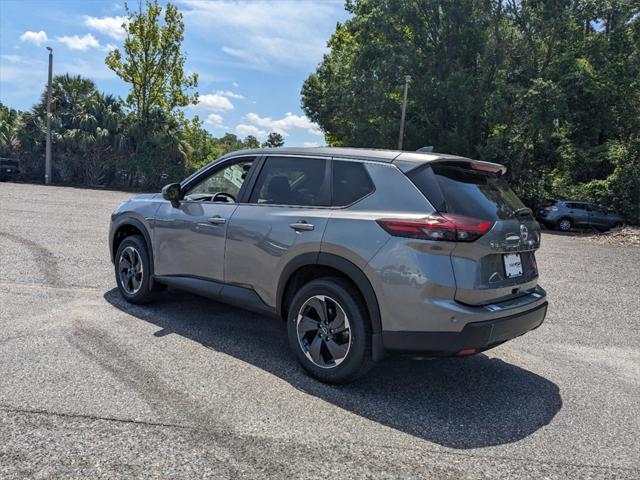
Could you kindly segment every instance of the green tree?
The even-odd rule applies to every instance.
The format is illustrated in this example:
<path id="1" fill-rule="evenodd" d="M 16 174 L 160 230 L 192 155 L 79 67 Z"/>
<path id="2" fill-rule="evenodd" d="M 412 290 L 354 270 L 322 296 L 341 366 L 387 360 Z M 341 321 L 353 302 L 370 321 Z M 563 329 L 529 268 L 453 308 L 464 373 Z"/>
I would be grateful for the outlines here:
<path id="1" fill-rule="evenodd" d="M 602 202 L 625 213 L 630 220 L 640 221 L 640 177 L 637 173 L 640 154 L 640 5 L 636 0 L 558 1 L 471 0 L 458 2 L 397 0 L 347 0 L 346 7 L 353 16 L 338 26 L 328 43 L 329 50 L 314 73 L 307 78 L 302 87 L 302 106 L 307 115 L 324 130 L 328 144 L 392 148 L 397 145 L 404 75 L 411 75 L 404 144 L 408 151 L 433 144 L 436 151 L 464 155 L 507 164 L 509 176 L 517 191 L 531 207 L 547 197 L 576 196 Z"/>
<path id="2" fill-rule="evenodd" d="M 187 75 L 184 70 L 185 56 L 180 49 L 184 38 L 184 27 L 183 16 L 174 5 L 168 2 L 164 8 L 164 18 L 160 20 L 163 8 L 159 6 L 157 0 L 146 0 L 146 10 L 132 11 L 125 5 L 128 19 L 123 25 L 126 35 L 122 51 L 118 49 L 112 50 L 107 56 L 105 62 L 118 76 L 131 85 L 131 89 L 127 99 L 128 103 L 134 107 L 137 117 L 148 124 L 152 110 L 157 108 L 168 111 L 197 102 L 197 93 L 189 93 L 197 87 L 198 79 L 197 74 Z"/>
<path id="3" fill-rule="evenodd" d="M 267 148 L 273 148 L 282 147 L 285 142 L 284 137 L 280 134 L 276 132 L 269 132 L 267 139 L 264 143 L 263 141 L 262 147 Z"/>
<path id="4" fill-rule="evenodd" d="M 252 149 L 259 148 L 260 144 L 258 140 L 255 136 L 251 135 L 249 135 L 244 139 L 243 143 L 245 148 Z"/>
<path id="5" fill-rule="evenodd" d="M 123 155 L 127 147 L 127 134 L 125 130 L 125 116 L 122 103 L 112 96 L 99 93 L 90 79 L 66 74 L 53 77 L 51 97 L 53 168 L 53 182 L 94 185 L 105 183 L 113 174 L 117 160 Z M 18 139 L 21 148 L 20 155 L 25 170 L 32 179 L 40 179 L 44 168 L 44 150 L 46 131 L 46 88 L 42 94 L 40 103 L 34 106 L 32 110 L 23 114 Z"/>
<path id="6" fill-rule="evenodd" d="M 18 133 L 20 128 L 20 118 L 21 114 L 17 110 L 7 107 L 0 102 L 0 156 L 7 157 L 13 157 L 18 154 L 20 146 L 18 137 Z"/>
<path id="7" fill-rule="evenodd" d="M 184 142 L 189 146 L 187 165 L 187 173 L 190 173 L 206 165 L 221 156 L 225 153 L 218 140 L 203 128 L 203 124 L 199 117 L 195 116 L 192 120 L 185 120 L 182 127 L 182 134 Z"/>

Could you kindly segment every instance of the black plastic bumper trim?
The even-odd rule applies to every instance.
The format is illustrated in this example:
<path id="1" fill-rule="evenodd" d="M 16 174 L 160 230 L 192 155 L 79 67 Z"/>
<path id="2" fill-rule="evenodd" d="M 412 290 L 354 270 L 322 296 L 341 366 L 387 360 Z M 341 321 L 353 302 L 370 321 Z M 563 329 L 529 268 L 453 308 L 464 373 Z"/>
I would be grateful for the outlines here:
<path id="1" fill-rule="evenodd" d="M 389 351 L 423 353 L 440 356 L 454 355 L 464 349 L 474 348 L 478 351 L 487 350 L 504 342 L 522 335 L 540 326 L 543 322 L 546 315 L 548 303 L 546 302 L 534 309 L 518 314 L 487 321 L 469 323 L 459 332 L 436 332 L 382 331 L 382 338 L 384 349 Z"/>

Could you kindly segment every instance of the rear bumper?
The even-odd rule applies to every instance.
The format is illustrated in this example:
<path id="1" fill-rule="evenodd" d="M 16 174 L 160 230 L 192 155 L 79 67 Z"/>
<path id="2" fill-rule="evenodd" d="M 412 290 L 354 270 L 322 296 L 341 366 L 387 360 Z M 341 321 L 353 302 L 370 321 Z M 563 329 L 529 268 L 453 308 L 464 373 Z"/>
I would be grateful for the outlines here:
<path id="1" fill-rule="evenodd" d="M 18 176 L 20 172 L 18 169 L 13 168 L 9 167 L 9 168 L 4 167 L 0 167 L 0 175 L 4 178 L 9 178 Z"/>
<path id="2" fill-rule="evenodd" d="M 381 335 L 384 350 L 395 352 L 417 352 L 436 356 L 446 356 L 455 355 L 462 350 L 474 349 L 478 352 L 492 348 L 506 341 L 522 335 L 540 326 L 543 323 L 549 303 L 545 302 L 528 311 L 496 319 L 467 323 L 460 332 L 421 332 L 383 331 Z"/>

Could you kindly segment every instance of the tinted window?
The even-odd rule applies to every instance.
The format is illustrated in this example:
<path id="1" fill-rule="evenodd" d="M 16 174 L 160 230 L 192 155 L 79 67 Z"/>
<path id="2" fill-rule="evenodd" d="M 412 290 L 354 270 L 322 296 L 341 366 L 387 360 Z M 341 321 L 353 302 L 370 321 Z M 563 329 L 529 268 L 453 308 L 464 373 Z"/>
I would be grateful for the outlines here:
<path id="1" fill-rule="evenodd" d="M 575 209 L 586 210 L 587 208 L 585 204 L 575 203 L 566 203 L 567 207 L 571 209 Z"/>
<path id="2" fill-rule="evenodd" d="M 333 177 L 332 190 L 333 200 L 332 204 L 335 206 L 344 206 L 349 205 L 369 194 L 375 189 L 363 163 L 344 161 L 333 161 Z"/>
<path id="3" fill-rule="evenodd" d="M 409 172 L 408 176 L 439 212 L 450 213 L 482 218 L 490 220 L 510 218 L 514 216 L 514 210 L 525 207 L 520 200 L 511 189 L 503 177 L 492 173 L 465 168 L 454 164 L 438 163 Z"/>
<path id="4" fill-rule="evenodd" d="M 326 178 L 326 169 L 327 161 L 323 159 L 269 157 L 266 161 L 260 173 L 250 199 L 250 203 L 285 205 L 308 206 L 329 206 L 329 190 Z"/>

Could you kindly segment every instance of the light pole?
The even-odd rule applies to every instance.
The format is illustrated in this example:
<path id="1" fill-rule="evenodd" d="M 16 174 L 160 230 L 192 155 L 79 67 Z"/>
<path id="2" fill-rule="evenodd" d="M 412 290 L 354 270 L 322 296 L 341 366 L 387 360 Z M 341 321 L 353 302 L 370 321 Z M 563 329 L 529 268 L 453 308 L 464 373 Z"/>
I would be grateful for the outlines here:
<path id="1" fill-rule="evenodd" d="M 398 150 L 402 150 L 403 146 L 404 128 L 407 103 L 408 87 L 411 80 L 411 76 L 407 75 L 405 78 L 404 93 L 401 118 L 399 137 L 398 144 Z"/>
<path id="2" fill-rule="evenodd" d="M 46 47 L 49 52 L 48 77 L 47 94 L 47 124 L 46 147 L 45 170 L 45 184 L 51 184 L 51 95 L 52 73 L 52 69 L 53 55 L 51 47 Z"/>

